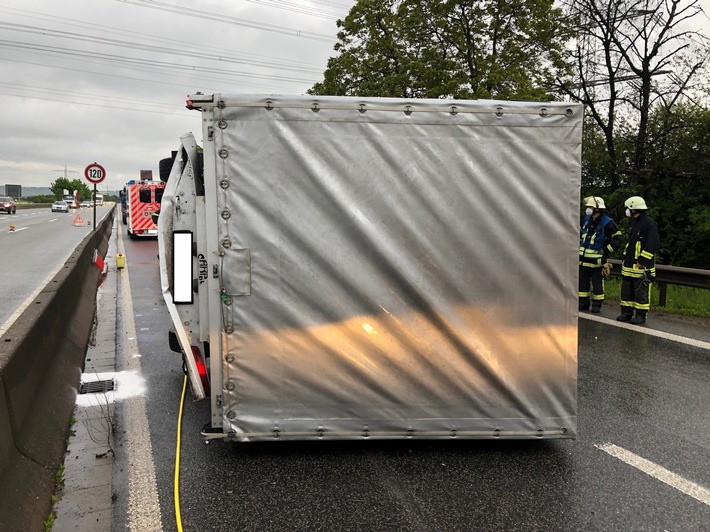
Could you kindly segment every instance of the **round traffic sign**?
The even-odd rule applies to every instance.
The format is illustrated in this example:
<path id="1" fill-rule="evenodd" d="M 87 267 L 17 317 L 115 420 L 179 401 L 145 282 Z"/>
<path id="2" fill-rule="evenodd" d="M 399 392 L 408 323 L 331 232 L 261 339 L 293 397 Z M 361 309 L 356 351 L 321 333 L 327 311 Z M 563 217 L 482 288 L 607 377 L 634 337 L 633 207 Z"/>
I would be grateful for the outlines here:
<path id="1" fill-rule="evenodd" d="M 93 163 L 88 165 L 85 169 L 84 174 L 87 180 L 92 183 L 96 184 L 101 182 L 105 179 L 106 175 L 106 171 L 102 166 L 97 163 Z"/>

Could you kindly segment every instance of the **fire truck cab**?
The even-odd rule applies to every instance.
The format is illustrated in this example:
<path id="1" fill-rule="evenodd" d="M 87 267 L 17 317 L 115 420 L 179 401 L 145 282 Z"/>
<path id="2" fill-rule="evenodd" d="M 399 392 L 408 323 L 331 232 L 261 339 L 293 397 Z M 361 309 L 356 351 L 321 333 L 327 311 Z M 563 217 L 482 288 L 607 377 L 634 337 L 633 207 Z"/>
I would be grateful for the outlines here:
<path id="1" fill-rule="evenodd" d="M 159 181 L 138 181 L 130 180 L 124 187 L 126 210 L 125 220 L 128 236 L 132 239 L 150 236 L 157 236 L 157 217 L 160 211 L 160 205 L 166 183 Z"/>

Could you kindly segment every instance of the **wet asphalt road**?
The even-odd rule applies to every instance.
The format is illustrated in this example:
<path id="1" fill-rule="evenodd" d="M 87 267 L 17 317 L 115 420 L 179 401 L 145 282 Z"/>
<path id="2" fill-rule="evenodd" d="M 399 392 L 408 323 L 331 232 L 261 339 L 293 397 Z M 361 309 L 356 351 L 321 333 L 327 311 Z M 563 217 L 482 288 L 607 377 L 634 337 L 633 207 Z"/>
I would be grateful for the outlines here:
<path id="1" fill-rule="evenodd" d="M 555 441 L 329 442 L 228 444 L 223 442 L 202 443 L 199 433 L 209 415 L 209 404 L 185 401 L 181 478 L 181 509 L 184 531 L 287 530 L 632 530 L 685 531 L 710 529 L 710 505 L 681 491 L 699 487 L 701 498 L 710 487 L 710 351 L 616 327 L 612 324 L 579 319 L 579 439 Z M 183 378 L 179 356 L 167 347 L 168 316 L 160 292 L 156 241 L 130 241 L 123 235 L 129 270 L 135 326 L 147 392 L 146 401 L 163 529 L 176 530 L 173 491 L 175 430 Z M 124 530 L 128 521 L 128 468 L 119 443 L 113 485 L 117 497 L 113 529 Z M 666 469 L 648 474 L 603 450 L 610 443 Z M 123 342 L 120 320 L 117 340 L 120 368 Z M 693 326 L 670 326 L 677 333 L 693 330 Z M 671 472 L 673 487 L 658 478 Z M 122 407 L 118 405 L 120 436 Z"/>
<path id="2" fill-rule="evenodd" d="M 69 213 L 52 213 L 50 207 L 31 209 L 21 209 L 14 215 L 0 214 L 0 277 L 4 289 L 0 309 L 0 330 L 9 325 L 13 316 L 28 298 L 46 286 L 53 275 L 57 273 L 71 255 L 79 243 L 92 229 L 86 225 L 87 220 L 93 221 L 93 209 L 73 210 Z M 112 206 L 107 205 L 97 208 L 97 221 L 101 220 Z M 84 226 L 78 227 L 73 224 L 77 211 L 82 217 Z M 14 232 L 10 233 L 10 224 L 15 226 Z"/>

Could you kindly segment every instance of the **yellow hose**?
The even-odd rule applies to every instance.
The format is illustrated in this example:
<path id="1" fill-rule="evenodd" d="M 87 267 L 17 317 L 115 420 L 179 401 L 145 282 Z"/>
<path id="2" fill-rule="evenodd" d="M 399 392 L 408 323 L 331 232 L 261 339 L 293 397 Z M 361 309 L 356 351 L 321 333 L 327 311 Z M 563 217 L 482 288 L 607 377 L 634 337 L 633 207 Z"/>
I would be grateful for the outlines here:
<path id="1" fill-rule="evenodd" d="M 180 466 L 181 440 L 181 435 L 182 417 L 187 384 L 187 375 L 185 375 L 183 385 L 180 403 L 177 427 L 176 450 L 174 480 L 174 500 L 176 523 L 178 532 L 183 532 L 180 508 L 179 488 Z"/>

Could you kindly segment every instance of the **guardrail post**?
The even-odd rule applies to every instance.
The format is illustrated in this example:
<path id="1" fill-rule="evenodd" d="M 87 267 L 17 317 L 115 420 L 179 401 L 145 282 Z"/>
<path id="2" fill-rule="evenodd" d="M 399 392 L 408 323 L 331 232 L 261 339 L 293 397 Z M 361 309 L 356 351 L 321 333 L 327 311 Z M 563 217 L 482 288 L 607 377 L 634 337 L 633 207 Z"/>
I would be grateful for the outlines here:
<path id="1" fill-rule="evenodd" d="M 667 283 L 663 282 L 658 282 L 659 290 L 659 306 L 665 307 L 666 305 L 667 287 Z"/>

